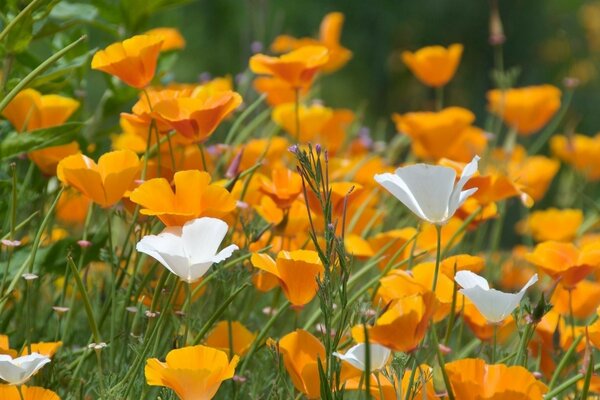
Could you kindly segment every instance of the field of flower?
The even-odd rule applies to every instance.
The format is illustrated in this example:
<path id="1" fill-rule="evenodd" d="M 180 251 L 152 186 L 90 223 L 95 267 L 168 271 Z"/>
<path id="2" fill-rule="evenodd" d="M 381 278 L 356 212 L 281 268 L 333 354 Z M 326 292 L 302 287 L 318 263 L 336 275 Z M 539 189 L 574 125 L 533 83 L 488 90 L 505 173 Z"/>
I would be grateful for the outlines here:
<path id="1" fill-rule="evenodd" d="M 571 62 L 552 83 L 511 61 L 518 52 L 506 50 L 514 37 L 507 36 L 499 0 L 483 1 L 485 50 L 468 49 L 473 37 L 450 42 L 443 35 L 426 45 L 398 49 L 384 57 L 409 80 L 405 94 L 393 84 L 388 89 L 402 97 L 393 113 L 371 100 L 376 89 L 357 101 L 356 90 L 383 82 L 375 69 L 331 86 L 327 83 L 350 65 L 363 63 L 344 38 L 354 29 L 343 12 L 332 10 L 303 19 L 314 35 L 303 35 L 282 24 L 265 24 L 263 3 L 249 16 L 264 38 L 250 42 L 241 67 L 222 74 L 196 69 L 198 58 L 239 57 L 220 48 L 229 23 L 225 18 L 211 50 L 192 52 L 182 24 L 153 25 L 189 0 L 33 0 L 0 2 L 0 385 L 0 400 L 176 399 L 481 400 L 587 399 L 600 397 L 600 210 L 600 134 L 593 137 L 600 114 L 577 96 L 594 99 L 596 53 L 600 53 L 600 2 L 587 2 L 578 9 L 585 36 L 566 45 L 572 55 L 587 40 L 588 56 Z M 461 68 L 467 68 L 475 87 L 485 73 L 485 90 L 454 89 Z M 542 46 L 550 59 L 565 61 L 565 43 L 556 37 Z M 332 105 L 326 102 L 330 88 L 340 88 Z M 192 70 L 196 80 L 178 78 Z"/>

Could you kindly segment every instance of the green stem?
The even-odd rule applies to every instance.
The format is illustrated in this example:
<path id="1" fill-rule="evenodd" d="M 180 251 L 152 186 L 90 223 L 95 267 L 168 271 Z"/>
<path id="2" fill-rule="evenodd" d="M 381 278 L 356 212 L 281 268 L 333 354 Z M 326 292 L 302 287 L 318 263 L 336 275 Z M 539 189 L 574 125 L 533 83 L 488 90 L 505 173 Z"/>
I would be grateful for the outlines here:
<path id="1" fill-rule="evenodd" d="M 440 86 L 435 88 L 435 96 L 436 100 L 435 105 L 436 103 L 436 111 L 440 111 L 443 109 L 444 97 L 444 86 Z"/>
<path id="2" fill-rule="evenodd" d="M 454 394 L 452 388 L 449 378 L 446 371 L 444 357 L 440 349 L 439 343 L 436 330 L 435 325 L 431 325 L 431 336 L 433 343 L 432 343 L 435 348 L 436 355 L 440 366 L 445 386 L 446 386 L 447 394 L 449 400 L 455 400 Z"/>
<path id="3" fill-rule="evenodd" d="M 4 40 L 11 30 L 25 17 L 29 14 L 36 8 L 38 4 L 44 0 L 33 0 L 13 19 L 12 19 L 0 33 L 0 42 Z"/>
<path id="4" fill-rule="evenodd" d="M 560 385 L 555 387 L 553 390 L 551 387 L 544 397 L 544 399 L 552 399 L 573 385 L 574 385 L 586 376 L 582 373 L 580 373 L 575 375 L 564 381 Z M 594 365 L 593 370 L 595 372 L 600 371 L 600 363 Z"/>
<path id="5" fill-rule="evenodd" d="M 436 224 L 435 226 L 436 230 L 437 237 L 436 260 L 434 273 L 432 287 L 432 292 L 435 292 L 437 285 L 439 270 L 441 259 L 441 245 L 442 231 L 441 233 L 442 228 L 441 226 Z"/>
<path id="6" fill-rule="evenodd" d="M 560 361 L 555 370 L 548 386 L 550 391 L 555 387 L 558 382 L 561 373 L 569 362 L 571 357 L 576 351 L 577 347 L 583 338 L 583 335 L 579 335 L 573 342 L 567 351 L 563 356 Z"/>

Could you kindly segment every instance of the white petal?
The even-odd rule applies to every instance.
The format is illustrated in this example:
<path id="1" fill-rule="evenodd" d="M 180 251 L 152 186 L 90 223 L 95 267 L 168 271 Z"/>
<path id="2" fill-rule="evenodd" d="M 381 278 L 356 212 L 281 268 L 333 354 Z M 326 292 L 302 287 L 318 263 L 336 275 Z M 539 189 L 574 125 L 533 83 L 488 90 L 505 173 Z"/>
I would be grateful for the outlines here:
<path id="1" fill-rule="evenodd" d="M 214 263 L 211 261 L 206 262 L 202 262 L 191 265 L 187 272 L 186 278 L 182 277 L 182 279 L 189 283 L 195 282 L 196 281 L 206 274 L 206 273 Z"/>
<path id="2" fill-rule="evenodd" d="M 402 180 L 396 175 L 388 173 L 374 175 L 374 178 L 377 182 L 391 193 L 395 197 L 399 200 L 408 208 L 421 219 L 428 220 L 428 218 L 422 211 L 419 205 L 410 190 Z"/>
<path id="3" fill-rule="evenodd" d="M 463 188 L 465 185 L 478 170 L 478 162 L 481 158 L 477 155 L 472 158 L 474 159 L 464 167 L 459 180 L 455 186 L 450 197 L 450 202 L 451 215 L 462 205 L 467 198 L 477 191 L 477 188 L 473 188 L 463 191 Z"/>
<path id="4" fill-rule="evenodd" d="M 232 244 L 223 249 L 216 255 L 212 258 L 213 263 L 218 263 L 223 261 L 230 257 L 233 253 L 235 251 L 239 249 L 238 245 Z"/>
<path id="5" fill-rule="evenodd" d="M 202 217 L 188 222 L 184 225 L 182 235 L 184 246 L 192 264 L 206 262 L 212 259 L 217 253 L 219 247 L 228 230 L 228 224 L 219 219 L 207 217 Z"/>
<path id="6" fill-rule="evenodd" d="M 461 287 L 465 289 L 469 289 L 475 287 L 479 287 L 485 290 L 489 290 L 489 285 L 486 279 L 470 271 L 466 270 L 461 270 L 456 273 L 454 279 Z"/>
<path id="7" fill-rule="evenodd" d="M 520 291 L 521 292 L 525 292 L 527 289 L 538 281 L 538 275 L 536 274 L 535 273 L 523 287 Z"/>
<path id="8" fill-rule="evenodd" d="M 364 371 L 366 368 L 366 343 L 361 343 L 354 346 L 344 354 L 334 353 L 335 356 L 349 363 L 356 368 Z M 391 354 L 391 350 L 384 346 L 373 343 L 369 345 L 370 366 L 369 370 L 374 371 L 379 370 L 385 366 Z"/>
<path id="9" fill-rule="evenodd" d="M 461 289 L 460 292 L 472 301 L 475 306 L 488 321 L 492 323 L 499 323 L 509 316 L 512 312 L 519 304 L 525 292 L 514 294 L 501 292 L 495 289 L 485 290 L 478 286 L 467 289 Z"/>
<path id="10" fill-rule="evenodd" d="M 185 280 L 189 273 L 189 269 L 190 263 L 184 247 L 182 238 L 176 234 L 172 233 L 175 230 L 166 230 L 162 233 L 158 235 L 149 235 L 144 237 L 137 243 L 136 247 L 137 251 L 147 254 L 154 258 L 166 268 L 176 275 Z"/>
<path id="11" fill-rule="evenodd" d="M 0 357 L 0 378 L 1 378 L 10 384 L 17 385 L 24 383 L 34 374 L 46 364 L 50 362 L 51 358 L 36 353 L 31 354 L 13 359 L 9 356 Z"/>

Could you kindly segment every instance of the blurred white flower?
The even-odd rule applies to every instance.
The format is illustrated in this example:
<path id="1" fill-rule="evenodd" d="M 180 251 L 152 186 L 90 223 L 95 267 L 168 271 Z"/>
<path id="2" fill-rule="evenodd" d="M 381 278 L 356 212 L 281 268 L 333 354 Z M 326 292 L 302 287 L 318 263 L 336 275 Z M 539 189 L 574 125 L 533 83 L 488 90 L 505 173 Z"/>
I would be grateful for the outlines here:
<path id="1" fill-rule="evenodd" d="M 337 352 L 332 354 L 342 360 L 347 362 L 356 368 L 362 371 L 366 371 L 366 349 L 367 345 L 364 343 L 360 343 L 349 349 L 344 355 Z M 384 368 L 391 354 L 391 350 L 384 346 L 378 344 L 370 343 L 369 348 L 370 366 L 369 371 L 373 372 Z"/>
<path id="2" fill-rule="evenodd" d="M 46 364 L 52 360 L 48 357 L 34 352 L 28 355 L 15 358 L 13 358 L 9 355 L 0 355 L 0 378 L 9 384 L 14 385 L 20 385 L 29 380 L 32 375 L 33 375 Z"/>

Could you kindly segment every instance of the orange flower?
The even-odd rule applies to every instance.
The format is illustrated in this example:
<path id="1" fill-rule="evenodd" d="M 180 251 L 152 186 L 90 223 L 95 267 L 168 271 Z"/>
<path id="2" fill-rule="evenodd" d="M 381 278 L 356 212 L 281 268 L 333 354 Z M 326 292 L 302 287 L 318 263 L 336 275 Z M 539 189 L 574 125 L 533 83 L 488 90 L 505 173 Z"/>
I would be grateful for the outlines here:
<path id="1" fill-rule="evenodd" d="M 321 45 L 326 47 L 329 51 L 329 60 L 323 65 L 322 70 L 327 73 L 333 72 L 343 67 L 352 58 L 352 52 L 340 45 L 341 32 L 344 20 L 344 14 L 337 12 L 330 12 L 323 19 L 320 26 L 320 35 L 318 40 L 310 38 L 304 38 L 298 39 L 285 35 L 281 35 L 277 37 L 271 46 L 271 50 L 277 53 L 283 53 L 303 47 L 308 46 Z"/>
<path id="2" fill-rule="evenodd" d="M 283 168 L 274 168 L 272 171 L 271 180 L 264 178 L 261 185 L 260 190 L 274 201 L 280 209 L 285 209 L 289 208 L 302 191 L 302 179 L 299 173 Z"/>
<path id="3" fill-rule="evenodd" d="M 264 271 L 278 278 L 281 287 L 286 297 L 293 306 L 302 306 L 310 302 L 316 294 L 318 289 L 317 281 L 317 277 L 323 273 L 324 269 L 317 252 L 309 250 L 297 250 L 293 251 L 280 251 L 274 261 L 269 255 L 262 253 L 253 253 L 251 259 L 252 264 L 254 267 Z"/>
<path id="4" fill-rule="evenodd" d="M 505 123 L 516 129 L 519 134 L 527 136 L 536 132 L 546 125 L 558 110 L 561 104 L 561 91 L 557 88 L 551 85 L 530 86 L 505 90 L 495 89 L 488 92 L 487 95 L 490 111 L 501 117 Z"/>
<path id="5" fill-rule="evenodd" d="M 49 342 L 31 343 L 31 352 L 40 354 L 49 357 L 53 357 L 56 353 L 63 343 L 61 340 L 57 342 Z M 28 348 L 29 347 L 25 346 L 20 355 L 25 355 L 29 354 Z"/>
<path id="6" fill-rule="evenodd" d="M 318 339 L 305 330 L 299 329 L 286 335 L 279 340 L 278 345 L 278 349 L 282 356 L 284 365 L 296 389 L 304 394 L 310 399 L 315 399 L 320 397 L 320 381 L 318 369 L 318 360 L 319 358 L 325 367 L 326 360 L 324 346 Z"/>
<path id="7" fill-rule="evenodd" d="M 183 400 L 208 400 L 214 397 L 223 381 L 232 378 L 235 372 L 235 368 L 239 360 L 238 356 L 233 356 L 232 361 L 228 361 L 227 353 L 207 346 L 198 345 L 172 350 L 167 354 L 165 363 L 161 362 L 157 358 L 148 359 L 145 368 L 145 374 L 148 385 L 155 386 L 164 386 L 170 388 Z"/>
<path id="8" fill-rule="evenodd" d="M 453 256 L 449 257 L 441 261 L 440 270 L 443 273 L 447 276 L 453 279 L 455 274 L 455 271 L 468 270 L 475 273 L 478 273 L 483 270 L 485 263 L 485 259 L 478 256 L 474 256 L 466 254 L 460 254 Z"/>
<path id="9" fill-rule="evenodd" d="M 548 274 L 552 279 L 556 280 L 560 279 L 565 288 L 570 290 L 574 288 L 576 284 L 586 277 L 589 273 L 600 266 L 600 241 L 593 242 L 585 245 L 580 249 L 570 243 L 549 241 L 538 244 L 535 248 L 533 252 L 526 255 L 526 259 L 531 263 L 538 267 L 539 270 Z"/>
<path id="10" fill-rule="evenodd" d="M 485 148 L 487 141 L 483 132 L 471 126 L 475 119 L 475 115 L 468 110 L 460 107 L 449 107 L 437 112 L 413 112 L 402 115 L 396 113 L 392 117 L 400 133 L 408 135 L 411 139 L 413 153 L 420 158 L 437 161 L 442 158 L 447 158 L 467 162 L 471 160 L 473 156 Z"/>
<path id="11" fill-rule="evenodd" d="M 256 91 L 263 94 L 266 94 L 266 100 L 269 105 L 275 106 L 287 103 L 295 103 L 296 95 L 295 89 L 288 84 L 285 80 L 275 77 L 270 77 L 262 76 L 256 78 L 253 82 L 253 86 Z M 303 86 L 300 90 L 299 94 L 302 96 L 308 92 L 308 86 Z"/>
<path id="12" fill-rule="evenodd" d="M 583 214 L 581 210 L 575 209 L 568 209 L 560 210 L 553 207 L 548 209 L 531 213 L 527 220 L 521 222 L 517 227 L 520 234 L 526 233 L 531 235 L 535 241 L 539 242 L 544 241 L 551 241 L 568 242 L 574 239 L 583 221 Z"/>
<path id="13" fill-rule="evenodd" d="M 587 280 L 581 280 L 574 288 L 570 290 L 565 289 L 563 285 L 558 284 L 552 295 L 550 301 L 553 306 L 553 310 L 565 316 L 570 316 L 570 307 L 572 307 L 573 315 L 578 318 L 587 318 L 593 314 L 600 305 L 600 283 Z"/>
<path id="14" fill-rule="evenodd" d="M 516 324 L 512 315 L 510 315 L 499 324 L 495 324 L 488 322 L 484 315 L 480 313 L 474 304 L 467 300 L 463 308 L 463 319 L 477 338 L 483 341 L 489 341 L 493 339 L 494 331 L 495 327 L 497 330 L 497 339 L 498 343 L 504 343 L 515 330 L 516 328 Z M 460 309 L 460 305 L 456 307 Z"/>
<path id="15" fill-rule="evenodd" d="M 487 365 L 483 359 L 463 359 L 455 361 L 446 364 L 446 370 L 454 393 L 457 399 L 464 400 L 497 399 L 506 399 L 535 400 L 542 399 L 548 389 L 543 383 L 539 381 L 526 369 L 520 366 L 507 366 L 503 364 Z"/>
<path id="16" fill-rule="evenodd" d="M 165 178 L 150 179 L 142 184 L 131 193 L 130 197 L 131 201 L 142 206 L 140 213 L 144 215 L 155 215 L 167 226 L 183 226 L 187 221 L 201 217 L 207 217 L 222 218 L 234 210 L 236 205 L 233 196 L 224 188 L 216 184 L 210 184 L 211 178 L 207 172 L 193 170 L 175 172 L 174 178 L 175 192 Z"/>
<path id="17" fill-rule="evenodd" d="M 519 245 L 514 247 L 509 258 L 502 265 L 501 279 L 500 286 L 507 289 L 511 289 L 517 291 L 523 287 L 535 273 L 535 267 L 531 266 L 526 260 L 525 257 L 529 250 L 527 247 Z"/>
<path id="18" fill-rule="evenodd" d="M 162 44 L 160 50 L 165 51 L 175 50 L 184 48 L 186 44 L 185 40 L 177 28 L 161 27 L 159 28 L 155 28 L 145 32 L 145 35 L 153 36 L 157 36 L 162 40 Z"/>
<path id="19" fill-rule="evenodd" d="M 379 233 L 367 240 L 372 249 L 373 254 L 381 253 L 384 257 L 378 266 L 382 271 L 393 258 L 394 262 L 398 262 L 405 258 L 410 253 L 410 246 L 408 246 L 401 252 L 397 256 L 396 254 L 404 245 L 409 240 L 414 237 L 417 232 L 415 228 L 409 227 L 408 228 L 398 229 Z"/>
<path id="20" fill-rule="evenodd" d="M 0 387 L 0 399 L 5 400 L 60 400 L 60 397 L 54 392 L 50 390 L 40 387 L 26 386 L 22 385 L 20 389 L 22 392 L 22 398 L 19 393 L 19 389 L 15 386 L 2 384 Z"/>
<path id="21" fill-rule="evenodd" d="M 272 57 L 261 54 L 257 54 L 251 57 L 250 62 L 250 68 L 255 74 L 271 75 L 283 80 L 293 88 L 297 90 L 310 85 L 314 76 L 325 64 L 329 59 L 327 47 L 322 46 L 305 46 L 278 57 Z"/>
<path id="22" fill-rule="evenodd" d="M 221 122 L 237 108 L 242 102 L 242 98 L 238 93 L 231 91 L 225 91 L 212 94 L 206 92 L 206 95 L 195 97 L 176 97 L 161 101 L 154 105 L 154 113 L 163 121 L 187 138 L 192 138 L 197 142 L 203 142 L 211 135 Z"/>
<path id="23" fill-rule="evenodd" d="M 268 139 L 253 139 L 248 141 L 243 147 L 243 153 L 240 162 L 240 170 L 248 169 L 256 164 L 260 162 L 263 167 L 263 171 L 272 169 L 279 166 L 280 167 L 284 165 L 285 157 L 289 152 L 287 151 L 289 144 L 285 138 L 279 137 L 275 137 Z"/>
<path id="24" fill-rule="evenodd" d="M 319 104 L 314 104 L 309 107 L 303 105 L 299 105 L 298 114 L 300 130 L 299 135 L 299 141 L 303 142 L 307 142 L 311 141 L 321 133 L 327 121 L 331 119 L 333 114 L 332 109 Z M 273 121 L 285 130 L 292 135 L 296 135 L 296 112 L 294 102 L 277 106 L 273 109 L 272 116 Z"/>
<path id="25" fill-rule="evenodd" d="M 416 77 L 424 84 L 433 87 L 440 87 L 445 85 L 451 80 L 455 73 L 461 58 L 464 47 L 460 44 L 452 44 L 447 49 L 441 46 L 429 46 L 422 48 L 415 52 L 404 51 L 402 54 L 402 60 Z"/>
<path id="26" fill-rule="evenodd" d="M 58 164 L 57 173 L 59 180 L 65 184 L 73 187 L 102 207 L 108 207 L 113 205 L 121 199 L 127 190 L 129 190 L 140 170 L 140 162 L 136 154 L 128 150 L 123 150 L 106 153 L 100 157 L 97 165 L 93 160 L 82 154 L 73 155 L 65 158 Z"/>
<path id="27" fill-rule="evenodd" d="M 428 326 L 437 306 L 437 301 L 434 293 L 428 291 L 423 294 L 417 294 L 408 296 L 397 300 L 379 317 L 374 325 L 368 328 L 368 337 L 371 342 L 378 343 L 395 351 L 408 352 L 416 348 L 425 335 Z M 356 342 L 364 342 L 364 331 L 362 325 L 356 325 L 352 330 L 352 336 Z"/>
<path id="28" fill-rule="evenodd" d="M 578 171 L 584 174 L 588 180 L 595 181 L 600 179 L 600 163 L 597 162 L 600 157 L 600 133 L 593 137 L 589 137 L 584 135 L 576 134 L 571 137 L 562 136 L 562 135 L 553 136 L 550 141 L 550 147 L 553 153 L 564 162 L 570 165 Z"/>
<path id="29" fill-rule="evenodd" d="M 205 344 L 211 347 L 220 349 L 226 352 L 231 358 L 230 349 L 232 349 L 234 354 L 242 357 L 249 349 L 257 334 L 253 333 L 238 321 L 220 321 L 215 326 L 206 339 Z"/>
<path id="30" fill-rule="evenodd" d="M 416 370 L 413 379 L 413 383 L 416 383 L 415 387 L 411 388 L 413 390 L 411 399 L 435 399 L 437 396 L 434 386 L 433 373 L 433 368 L 425 364 L 420 364 Z M 409 386 L 412 371 L 407 369 L 404 373 L 401 381 L 402 393 L 407 393 Z M 423 388 L 425 388 L 425 392 L 423 394 Z M 394 397 L 390 398 L 394 400 Z"/>
<path id="31" fill-rule="evenodd" d="M 376 377 L 374 373 L 370 375 L 370 395 L 377 400 L 397 400 L 396 386 L 384 375 L 380 374 Z M 344 392 L 355 391 L 359 391 L 364 393 L 366 389 L 366 385 L 364 381 L 364 373 L 347 380 L 344 385 Z M 423 396 L 419 385 L 419 387 L 416 391 L 414 398 L 419 400 Z M 433 386 L 430 380 L 426 390 L 428 395 L 431 394 L 435 395 L 435 391 L 429 391 L 429 387 L 433 390 Z M 410 375 L 410 371 L 408 371 L 408 375 L 405 374 L 407 383 L 402 385 L 408 385 L 408 380 Z M 419 375 L 417 372 L 415 382 L 419 382 Z M 402 393 L 406 393 L 404 390 Z"/>
<path id="32" fill-rule="evenodd" d="M 92 59 L 91 68 L 102 71 L 117 77 L 127 84 L 138 89 L 142 89 L 148 85 L 153 79 L 159 54 L 161 49 L 163 40 L 161 37 L 153 35 L 138 35 L 123 41 L 112 44 L 105 49 L 97 52 Z"/>

